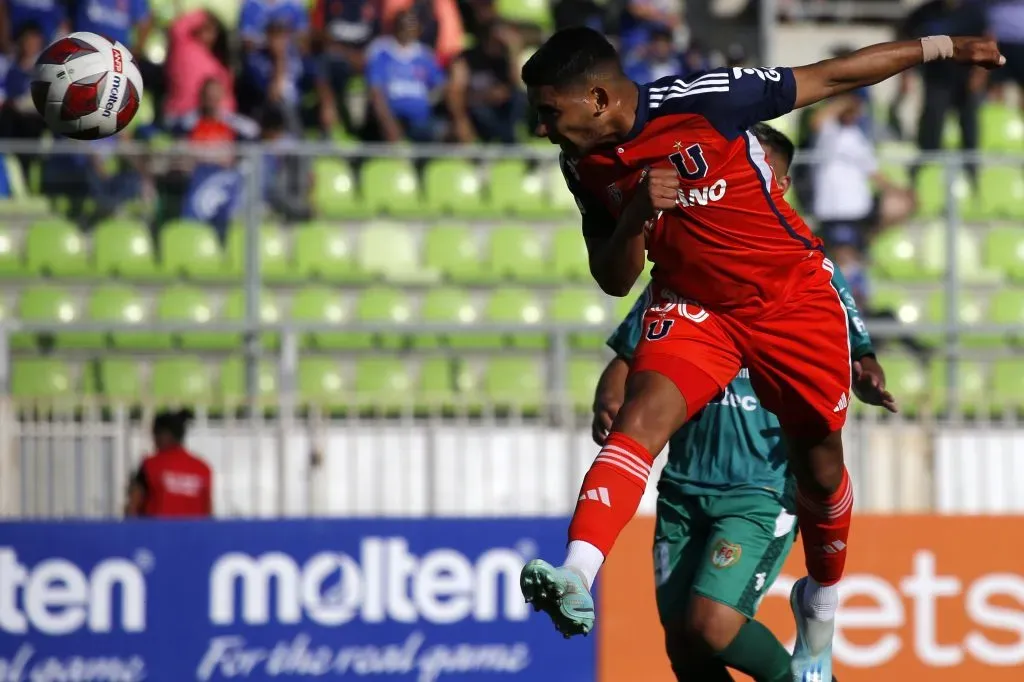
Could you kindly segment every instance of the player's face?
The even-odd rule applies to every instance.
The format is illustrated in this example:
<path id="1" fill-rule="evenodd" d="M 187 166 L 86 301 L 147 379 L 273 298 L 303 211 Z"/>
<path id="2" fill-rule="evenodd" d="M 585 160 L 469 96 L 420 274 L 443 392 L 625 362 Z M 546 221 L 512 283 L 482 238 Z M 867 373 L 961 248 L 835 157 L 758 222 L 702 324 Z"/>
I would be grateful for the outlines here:
<path id="1" fill-rule="evenodd" d="M 602 141 L 603 114 L 606 110 L 602 98 L 607 99 L 604 91 L 596 88 L 588 89 L 584 87 L 565 90 L 558 90 L 548 85 L 528 89 L 528 97 L 536 115 L 534 134 L 558 145 L 570 155 L 577 156 L 585 154 Z"/>

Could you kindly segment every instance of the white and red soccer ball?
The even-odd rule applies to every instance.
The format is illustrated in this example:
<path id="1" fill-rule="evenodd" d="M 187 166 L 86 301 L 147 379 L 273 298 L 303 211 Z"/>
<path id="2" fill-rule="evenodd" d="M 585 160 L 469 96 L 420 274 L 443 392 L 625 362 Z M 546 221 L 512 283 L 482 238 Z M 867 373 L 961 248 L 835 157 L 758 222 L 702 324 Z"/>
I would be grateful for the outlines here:
<path id="1" fill-rule="evenodd" d="M 57 40 L 46 47 L 37 59 L 31 93 L 35 106 L 51 131 L 67 137 L 90 140 L 111 136 L 124 129 L 137 113 L 143 94 L 143 81 L 134 57 L 123 44 L 89 32 L 75 32 Z"/>

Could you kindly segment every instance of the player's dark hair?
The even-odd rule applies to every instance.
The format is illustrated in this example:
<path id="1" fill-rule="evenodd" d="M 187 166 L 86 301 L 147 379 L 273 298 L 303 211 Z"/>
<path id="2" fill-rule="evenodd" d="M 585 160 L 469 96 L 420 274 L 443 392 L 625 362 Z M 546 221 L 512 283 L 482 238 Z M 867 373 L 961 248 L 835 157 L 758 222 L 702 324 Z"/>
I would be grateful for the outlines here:
<path id="1" fill-rule="evenodd" d="M 791 165 L 795 154 L 795 145 L 785 134 L 770 125 L 763 123 L 757 123 L 750 130 L 762 145 L 769 148 L 782 155 L 786 162 L 787 166 Z"/>
<path id="2" fill-rule="evenodd" d="M 618 54 L 614 47 L 601 33 L 587 27 L 574 27 L 557 31 L 534 53 L 522 68 L 521 76 L 526 85 L 532 87 L 544 86 L 561 87 L 588 82 L 596 77 L 622 76 L 622 69 Z"/>
<path id="3" fill-rule="evenodd" d="M 174 411 L 164 410 L 156 414 L 153 421 L 152 430 L 154 435 L 164 433 L 168 435 L 175 441 L 179 443 L 183 442 L 187 428 L 187 424 L 193 419 L 194 415 L 191 409 L 186 408 Z"/>

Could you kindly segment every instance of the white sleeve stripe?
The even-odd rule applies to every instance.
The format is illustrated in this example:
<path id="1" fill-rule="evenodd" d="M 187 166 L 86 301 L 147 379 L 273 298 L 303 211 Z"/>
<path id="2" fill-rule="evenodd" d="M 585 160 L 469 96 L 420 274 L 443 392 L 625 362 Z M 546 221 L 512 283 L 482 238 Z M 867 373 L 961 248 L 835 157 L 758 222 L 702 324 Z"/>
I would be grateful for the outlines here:
<path id="1" fill-rule="evenodd" d="M 651 101 L 649 107 L 653 109 L 657 108 L 667 101 L 674 99 L 678 99 L 695 95 L 717 92 L 729 93 L 729 86 L 724 86 L 722 87 L 711 87 L 701 88 L 682 93 L 674 93 L 666 97 L 660 101 Z"/>
<path id="2" fill-rule="evenodd" d="M 675 80 L 671 86 L 664 86 L 656 88 L 651 88 L 648 92 L 662 92 L 673 87 L 678 87 L 687 88 L 709 81 L 720 81 L 728 82 L 730 76 L 726 73 L 711 73 L 699 77 L 689 82 L 681 78 Z"/>
<path id="3" fill-rule="evenodd" d="M 685 93 L 700 88 L 712 86 L 729 86 L 729 81 L 725 80 L 717 80 L 713 81 L 708 81 L 690 86 L 672 86 L 665 91 L 651 92 L 650 99 L 660 99 L 675 93 Z"/>

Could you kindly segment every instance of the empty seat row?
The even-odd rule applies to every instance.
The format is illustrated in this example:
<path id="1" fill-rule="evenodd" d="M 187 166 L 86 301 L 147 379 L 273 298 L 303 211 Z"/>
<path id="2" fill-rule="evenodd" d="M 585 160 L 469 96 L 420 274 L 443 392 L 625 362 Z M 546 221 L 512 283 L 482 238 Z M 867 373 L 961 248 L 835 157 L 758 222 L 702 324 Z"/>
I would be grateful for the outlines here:
<path id="1" fill-rule="evenodd" d="M 945 277 L 949 266 L 946 226 L 936 223 L 917 230 L 890 228 L 880 233 L 870 244 L 870 256 L 873 267 L 883 278 L 901 282 L 937 282 Z M 1000 226 L 979 232 L 961 229 L 956 234 L 955 263 L 960 281 L 975 284 L 996 283 L 1005 279 L 1024 282 L 1024 227 Z"/>
<path id="2" fill-rule="evenodd" d="M 575 203 L 555 162 L 544 163 L 533 168 L 523 160 L 513 159 L 481 164 L 462 159 L 437 159 L 426 162 L 421 179 L 413 163 L 407 159 L 372 159 L 363 163 L 357 175 L 349 163 L 341 159 L 317 158 L 314 162 L 314 210 L 319 217 L 332 219 L 361 218 L 381 215 L 416 218 L 450 216 L 473 218 L 497 218 L 503 216 L 548 219 L 563 217 L 575 211 Z"/>
<path id="3" fill-rule="evenodd" d="M 505 225 L 478 231 L 467 225 L 438 225 L 425 230 L 401 224 L 371 223 L 360 230 L 312 222 L 287 231 L 274 225 L 263 225 L 259 233 L 260 267 L 264 280 L 283 283 L 313 280 L 341 283 L 357 283 L 381 279 L 404 282 L 492 283 L 503 280 L 539 282 L 590 281 L 586 247 L 577 225 L 550 230 L 522 225 Z M 21 277 L 41 275 L 70 278 L 115 277 L 136 281 L 160 281 L 180 277 L 203 281 L 238 281 L 243 275 L 246 259 L 245 229 L 237 225 L 230 229 L 225 250 L 209 226 L 189 221 L 175 221 L 160 228 L 159 259 L 148 229 L 140 222 L 118 220 L 101 223 L 89 240 L 67 221 L 45 220 L 29 226 L 22 244 L 11 232 L 0 229 L 0 277 Z"/>
<path id="4" fill-rule="evenodd" d="M 1021 166 L 985 165 L 978 170 L 976 185 L 971 182 L 965 169 L 957 171 L 952 186 L 952 194 L 958 202 L 958 215 L 969 220 L 1018 220 L 1024 217 L 1024 170 Z M 940 165 L 929 164 L 921 167 L 916 179 L 916 186 L 918 197 L 918 214 L 923 217 L 945 216 L 950 195 L 947 169 Z M 904 170 L 895 172 L 896 176 L 904 174 Z"/>
<path id="5" fill-rule="evenodd" d="M 548 401 L 565 400 L 550 388 L 544 362 L 536 357 L 497 356 L 477 363 L 445 357 L 430 357 L 414 363 L 395 358 L 366 358 L 347 365 L 333 358 L 313 356 L 300 359 L 295 378 L 298 402 L 304 406 L 340 409 L 354 407 L 393 411 L 414 408 L 468 405 L 535 408 Z M 244 361 L 237 356 L 213 365 L 197 357 L 181 356 L 153 360 L 151 367 L 130 358 L 108 358 L 78 366 L 51 357 L 19 358 L 12 364 L 12 396 L 19 401 L 50 401 L 87 395 L 100 397 L 109 403 L 175 405 L 185 404 L 211 408 L 243 405 L 246 401 Z M 605 364 L 598 357 L 572 358 L 566 370 L 569 401 L 584 410 L 592 403 L 594 388 Z M 271 407 L 279 397 L 279 378 L 276 367 L 268 361 L 259 366 L 258 377 L 260 403 Z"/>
<path id="6" fill-rule="evenodd" d="M 544 348 L 550 338 L 529 328 L 546 321 L 593 327 L 593 332 L 573 334 L 569 340 L 574 347 L 599 347 L 613 322 L 626 315 L 634 298 L 609 299 L 594 288 L 563 288 L 547 296 L 530 289 L 501 288 L 479 295 L 467 290 L 444 287 L 432 288 L 415 298 L 400 289 L 377 287 L 361 288 L 352 298 L 326 286 L 311 286 L 296 290 L 287 303 L 270 291 L 261 292 L 261 320 L 268 325 L 286 321 L 318 323 L 332 327 L 302 334 L 301 347 L 336 350 L 399 346 L 470 348 L 495 348 L 509 345 L 522 348 Z M 83 301 L 64 288 L 48 284 L 28 286 L 6 316 L 29 322 L 43 322 L 61 325 L 87 321 L 134 325 L 158 322 L 202 325 L 218 321 L 244 321 L 246 302 L 244 290 L 230 291 L 222 300 L 195 286 L 175 283 L 150 298 L 125 284 L 98 285 Z M 15 333 L 11 345 L 18 350 L 53 345 L 59 349 L 96 349 L 110 347 L 127 350 L 158 350 L 178 347 L 201 350 L 222 350 L 240 347 L 241 335 L 199 330 L 170 334 L 141 330 L 107 333 L 58 330 L 55 334 Z M 346 331 L 344 326 L 351 322 L 382 323 L 394 330 L 380 334 Z M 473 327 L 481 323 L 510 324 L 522 329 L 511 334 L 487 333 Z M 421 331 L 415 326 L 421 322 L 442 324 L 454 328 L 447 331 Z M 278 344 L 277 334 L 264 339 L 270 347 Z M 0 305 L 0 319 L 6 315 Z"/>

